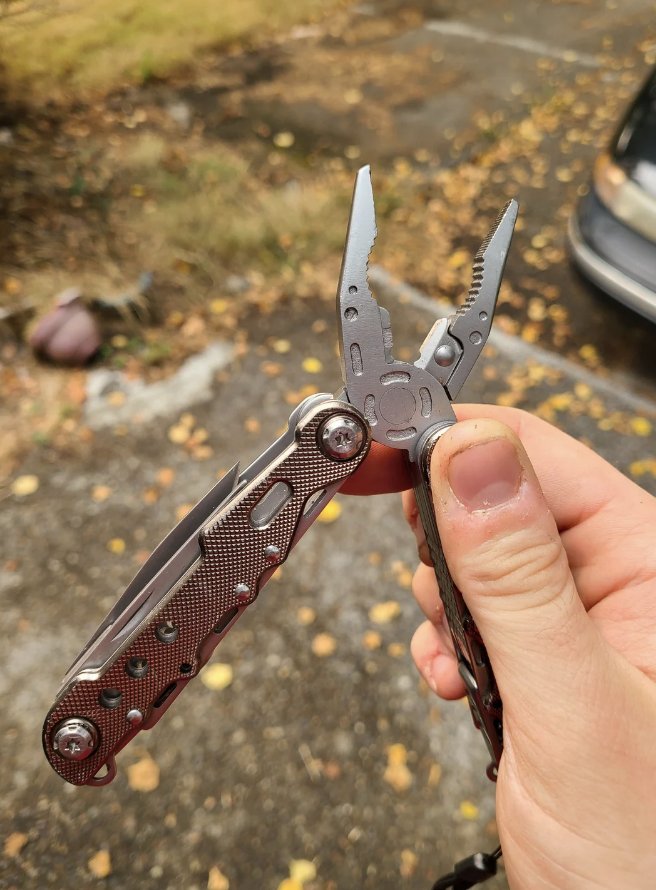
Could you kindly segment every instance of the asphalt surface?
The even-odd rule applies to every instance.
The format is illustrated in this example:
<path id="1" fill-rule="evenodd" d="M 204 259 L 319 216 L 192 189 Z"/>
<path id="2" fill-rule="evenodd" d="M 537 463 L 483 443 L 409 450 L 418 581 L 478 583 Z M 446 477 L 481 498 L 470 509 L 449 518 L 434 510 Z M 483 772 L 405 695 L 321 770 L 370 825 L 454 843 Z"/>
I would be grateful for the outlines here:
<path id="1" fill-rule="evenodd" d="M 274 440 L 291 410 L 292 394 L 310 385 L 331 393 L 340 385 L 332 306 L 316 302 L 293 304 L 249 323 L 250 350 L 217 379 L 209 402 L 189 406 L 197 426 L 208 430 L 213 456 L 196 461 L 166 434 L 180 413 L 98 434 L 87 456 L 75 460 L 43 448 L 28 457 L 17 473 L 37 475 L 41 486 L 31 497 L 5 499 L 0 510 L 0 598 L 3 614 L 0 650 L 0 840 L 17 833 L 26 835 L 20 852 L 0 858 L 0 888 L 90 887 L 204 890 L 215 866 L 229 879 L 232 890 L 275 889 L 289 874 L 290 859 L 314 860 L 318 876 L 305 890 L 425 888 L 460 857 L 495 847 L 494 788 L 485 777 L 486 752 L 463 703 L 440 703 L 422 689 L 408 651 L 410 637 L 422 618 L 407 586 L 407 568 L 415 568 L 416 552 L 395 495 L 360 500 L 337 496 L 343 513 L 331 524 L 315 524 L 281 572 L 224 641 L 212 660 L 232 665 L 234 681 L 220 692 L 194 681 L 153 731 L 141 734 L 118 758 L 119 774 L 112 785 L 100 789 L 67 787 L 51 770 L 41 751 L 40 728 L 64 672 L 134 574 L 144 551 L 151 551 L 174 523 L 178 506 L 195 502 L 236 459 L 245 465 Z M 628 474 L 634 463 L 655 457 L 655 436 L 635 418 L 652 419 L 654 329 L 592 292 L 564 263 L 543 276 L 565 288 L 582 339 L 610 356 L 597 390 L 566 364 L 549 373 L 539 353 L 527 357 L 497 345 L 481 359 L 461 399 L 494 403 L 511 391 L 520 407 L 552 413 L 552 419 Z M 421 25 L 396 38 L 399 52 L 412 52 L 418 41 L 433 42 L 460 79 L 438 85 L 423 114 L 407 111 L 397 137 L 415 148 L 469 122 L 470 103 L 505 101 L 514 80 L 535 70 L 535 56 L 490 40 L 470 42 Z M 481 30 L 524 35 L 583 54 L 597 52 L 601 35 L 612 29 L 618 58 L 644 36 L 652 2 L 625 2 L 621 4 L 513 4 L 515 21 L 502 23 L 509 4 L 440 4 L 441 21 L 463 21 Z M 397 349 L 415 351 L 433 320 L 429 311 L 389 290 L 382 301 L 391 311 Z M 129 787 L 126 768 L 149 757 L 161 768 L 158 788 L 146 793 Z M 404 745 L 410 784 L 398 791 L 384 779 L 391 745 Z M 367 613 L 374 604 L 392 600 L 401 604 L 400 617 L 375 628 Z M 548 196 L 526 208 L 527 226 L 540 230 L 556 207 Z M 175 478 L 153 504 L 143 498 L 162 466 L 175 469 Z M 333 654 L 318 658 L 311 645 L 318 633 L 330 633 L 338 643 Z M 104 879 L 93 875 L 88 862 L 102 850 L 109 852 L 111 871 Z M 363 633 L 376 629 L 383 644 L 373 651 L 363 644 Z M 311 375 L 301 367 L 306 357 L 319 358 L 324 370 Z M 656 478 L 647 472 L 637 480 L 656 495 Z M 100 504 L 91 495 L 98 484 L 112 489 Z M 518 289 L 521 270 L 511 259 L 508 275 Z M 302 606 L 317 613 L 311 625 L 298 620 Z M 281 374 L 267 377 L 265 362 L 279 362 Z M 118 538 L 126 544 L 123 553 L 110 552 L 108 543 Z M 280 354 L 273 344 L 288 339 L 290 350 Z M 503 873 L 486 887 L 505 888 Z"/>

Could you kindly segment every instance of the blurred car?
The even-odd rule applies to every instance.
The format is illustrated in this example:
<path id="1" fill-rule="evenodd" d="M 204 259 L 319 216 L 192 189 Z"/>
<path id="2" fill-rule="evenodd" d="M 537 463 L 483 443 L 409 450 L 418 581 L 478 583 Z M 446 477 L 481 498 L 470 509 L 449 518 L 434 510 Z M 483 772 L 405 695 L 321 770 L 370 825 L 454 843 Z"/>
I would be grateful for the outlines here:
<path id="1" fill-rule="evenodd" d="M 608 149 L 597 158 L 589 192 L 580 202 L 569 223 L 568 238 L 573 259 L 582 272 L 596 285 L 610 295 L 651 320 L 656 322 L 656 67 L 648 77 L 624 118 Z"/>

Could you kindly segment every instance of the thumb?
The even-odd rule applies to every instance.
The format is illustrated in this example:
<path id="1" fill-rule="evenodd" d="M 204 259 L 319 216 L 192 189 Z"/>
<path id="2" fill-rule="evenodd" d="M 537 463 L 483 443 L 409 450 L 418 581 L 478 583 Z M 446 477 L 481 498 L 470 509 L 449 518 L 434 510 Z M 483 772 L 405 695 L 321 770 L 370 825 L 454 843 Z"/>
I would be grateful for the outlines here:
<path id="1" fill-rule="evenodd" d="M 591 666 L 591 653 L 599 649 L 600 639 L 579 598 L 559 533 L 527 455 L 513 431 L 497 421 L 486 419 L 456 423 L 437 442 L 432 455 L 431 477 L 436 516 L 447 563 L 484 640 L 504 704 L 505 719 L 517 717 L 523 725 L 529 717 L 539 718 L 544 731 L 544 721 L 572 720 L 572 709 L 589 697 L 591 687 L 585 688 L 586 668 Z"/>

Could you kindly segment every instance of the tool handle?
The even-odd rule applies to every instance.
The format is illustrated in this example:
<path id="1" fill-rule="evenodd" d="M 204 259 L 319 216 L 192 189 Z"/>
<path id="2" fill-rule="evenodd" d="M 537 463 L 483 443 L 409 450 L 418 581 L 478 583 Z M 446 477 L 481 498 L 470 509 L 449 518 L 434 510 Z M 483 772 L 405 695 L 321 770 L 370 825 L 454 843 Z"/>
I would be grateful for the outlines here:
<path id="1" fill-rule="evenodd" d="M 462 594 L 454 582 L 447 564 L 438 530 L 432 496 L 430 478 L 430 458 L 437 439 L 449 426 L 445 426 L 427 435 L 424 444 L 420 446 L 416 461 L 408 462 L 419 514 L 424 530 L 448 624 L 453 640 L 458 661 L 458 668 L 465 685 L 474 723 L 484 736 L 492 760 L 487 771 L 488 777 L 495 782 L 503 746 L 502 703 L 487 652 L 479 631 L 469 611 Z"/>

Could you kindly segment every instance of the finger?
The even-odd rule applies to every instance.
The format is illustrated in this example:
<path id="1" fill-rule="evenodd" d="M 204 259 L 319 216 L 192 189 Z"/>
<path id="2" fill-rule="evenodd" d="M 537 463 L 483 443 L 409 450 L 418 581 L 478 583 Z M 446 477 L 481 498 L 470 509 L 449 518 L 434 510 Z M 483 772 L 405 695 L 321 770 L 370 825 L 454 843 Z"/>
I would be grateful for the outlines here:
<path id="1" fill-rule="evenodd" d="M 444 607 L 440 596 L 438 583 L 433 568 L 425 565 L 420 564 L 415 572 L 412 582 L 412 590 L 416 600 L 425 617 L 437 626 L 441 623 L 444 613 Z"/>
<path id="2" fill-rule="evenodd" d="M 438 440 L 432 455 L 431 476 L 437 520 L 447 562 L 485 641 L 504 702 L 505 714 L 521 712 L 524 723 L 529 715 L 546 723 L 573 719 L 571 711 L 585 691 L 590 695 L 581 666 L 589 666 L 592 653 L 601 645 L 599 637 L 578 596 L 554 518 L 548 508 L 534 470 L 515 432 L 497 421 L 486 419 L 455 424 Z"/>
<path id="3" fill-rule="evenodd" d="M 422 676 L 434 692 L 444 699 L 450 700 L 462 698 L 465 694 L 465 687 L 458 672 L 457 663 L 454 653 L 445 647 L 442 637 L 430 621 L 426 621 L 416 630 L 411 643 L 411 652 L 417 668 Z"/>
<path id="4" fill-rule="evenodd" d="M 423 526 L 420 519 L 415 496 L 413 490 L 409 490 L 402 493 L 402 502 L 405 517 L 413 532 L 417 542 L 418 554 L 421 562 L 428 566 L 432 566 L 432 562 L 430 556 Z"/>
<path id="5" fill-rule="evenodd" d="M 412 486 L 402 451 L 388 447 L 376 442 L 372 442 L 370 451 L 366 458 L 353 475 L 344 484 L 340 490 L 343 494 L 364 495 L 380 494 L 404 491 Z"/>

